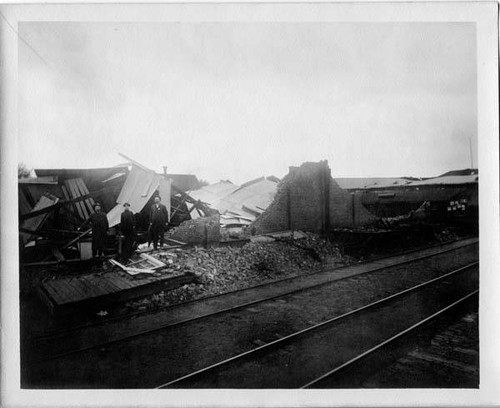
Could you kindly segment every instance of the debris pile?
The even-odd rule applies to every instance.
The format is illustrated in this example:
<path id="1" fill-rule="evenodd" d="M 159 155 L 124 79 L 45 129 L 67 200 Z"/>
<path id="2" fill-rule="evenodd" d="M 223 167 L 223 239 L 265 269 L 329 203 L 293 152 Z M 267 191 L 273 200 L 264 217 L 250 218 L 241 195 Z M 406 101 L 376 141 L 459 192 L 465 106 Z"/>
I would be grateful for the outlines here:
<path id="1" fill-rule="evenodd" d="M 443 228 L 439 230 L 435 230 L 434 233 L 435 239 L 439 242 L 448 242 L 458 240 L 460 237 L 460 233 L 459 235 L 456 231 L 451 228 Z"/>
<path id="2" fill-rule="evenodd" d="M 195 273 L 199 283 L 187 285 L 167 292 L 163 292 L 140 300 L 128 303 L 128 307 L 142 309 L 168 305 L 219 294 L 293 276 L 310 273 L 320 270 L 326 266 L 340 266 L 351 263 L 351 258 L 342 256 L 337 246 L 313 234 L 304 234 L 305 238 L 297 240 L 290 238 L 280 238 L 272 242 L 251 242 L 241 247 L 215 247 L 206 249 L 198 247 L 190 249 L 177 249 L 155 255 L 169 267 L 164 270 L 189 271 Z"/>

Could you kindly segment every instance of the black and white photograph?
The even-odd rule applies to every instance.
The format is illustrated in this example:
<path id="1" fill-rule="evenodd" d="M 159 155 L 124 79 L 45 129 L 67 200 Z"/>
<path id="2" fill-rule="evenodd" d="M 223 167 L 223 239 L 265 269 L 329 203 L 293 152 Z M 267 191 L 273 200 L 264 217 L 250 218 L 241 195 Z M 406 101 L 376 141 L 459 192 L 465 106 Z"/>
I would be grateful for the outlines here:
<path id="1" fill-rule="evenodd" d="M 294 3 L 188 3 L 0 5 L 3 52 L 2 85 L 2 390 L 5 406 L 389 406 L 441 405 L 494 406 L 493 385 L 500 379 L 500 362 L 494 350 L 498 342 L 499 181 L 498 170 L 498 6 L 496 2 Z"/>

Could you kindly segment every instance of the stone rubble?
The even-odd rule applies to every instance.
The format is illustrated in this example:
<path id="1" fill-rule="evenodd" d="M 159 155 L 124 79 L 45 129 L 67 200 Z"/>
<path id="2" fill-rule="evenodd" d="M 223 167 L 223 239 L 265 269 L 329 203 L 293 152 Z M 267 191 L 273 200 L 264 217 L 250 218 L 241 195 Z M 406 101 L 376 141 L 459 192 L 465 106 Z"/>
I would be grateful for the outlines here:
<path id="1" fill-rule="evenodd" d="M 342 254 L 336 245 L 319 237 L 315 234 L 307 233 L 306 238 L 295 240 L 288 238 L 282 238 L 273 242 L 250 242 L 241 247 L 226 246 L 205 248 L 197 247 L 186 249 L 176 249 L 158 253 L 154 255 L 168 266 L 164 273 L 189 271 L 197 275 L 197 283 L 186 285 L 180 288 L 155 294 L 138 300 L 127 303 L 128 308 L 135 310 L 152 309 L 228 292 L 294 276 L 312 273 L 327 267 L 337 267 L 352 263 L 353 259 Z"/>

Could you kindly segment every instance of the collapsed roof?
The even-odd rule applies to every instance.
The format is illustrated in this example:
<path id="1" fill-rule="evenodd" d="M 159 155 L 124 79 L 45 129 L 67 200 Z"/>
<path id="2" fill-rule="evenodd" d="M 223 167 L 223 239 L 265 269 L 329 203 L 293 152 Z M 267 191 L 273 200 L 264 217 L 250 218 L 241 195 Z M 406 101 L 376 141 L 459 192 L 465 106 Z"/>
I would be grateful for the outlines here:
<path id="1" fill-rule="evenodd" d="M 213 212 L 205 205 L 173 185 L 171 178 L 164 174 L 159 174 L 124 156 L 130 162 L 124 165 L 109 168 L 87 169 L 37 169 L 36 174 L 40 177 L 20 179 L 18 184 L 20 237 L 25 245 L 35 237 L 44 237 L 37 240 L 38 244 L 45 242 L 53 249 L 63 249 L 75 244 L 90 231 L 80 233 L 78 230 L 94 211 L 95 202 L 100 202 L 102 209 L 106 212 L 110 228 L 119 224 L 124 202 L 129 202 L 133 213 L 140 213 L 148 204 L 156 192 L 158 192 L 175 225 L 189 218 L 192 212 L 205 217 Z M 142 226 L 147 215 L 143 214 L 139 219 Z M 187 179 L 193 179 L 190 175 Z"/>
<path id="2" fill-rule="evenodd" d="M 170 199 L 165 198 L 170 198 L 171 192 L 171 180 L 150 170 L 145 169 L 133 164 L 132 168 L 125 181 L 118 197 L 116 200 L 116 205 L 107 214 L 108 222 L 110 228 L 119 224 L 121 215 L 123 211 L 123 204 L 127 202 L 130 204 L 130 210 L 135 213 L 140 212 L 158 189 L 160 197 L 164 198 L 164 202 L 169 214 L 171 213 L 170 204 Z"/>
<path id="3" fill-rule="evenodd" d="M 348 190 L 370 190 L 405 187 L 412 187 L 438 185 L 456 185 L 476 183 L 478 182 L 478 172 L 470 174 L 454 174 L 460 172 L 449 172 L 444 175 L 425 179 L 419 179 L 406 177 L 400 178 L 336 178 L 335 180 L 341 188 Z"/>
<path id="4" fill-rule="evenodd" d="M 273 200 L 276 193 L 279 179 L 273 176 L 268 177 L 261 177 L 238 186 L 229 181 L 221 181 L 191 192 L 190 195 L 194 198 L 206 203 L 212 208 L 217 210 L 221 215 L 221 226 L 242 226 L 251 224 L 258 216 L 264 212 Z"/>

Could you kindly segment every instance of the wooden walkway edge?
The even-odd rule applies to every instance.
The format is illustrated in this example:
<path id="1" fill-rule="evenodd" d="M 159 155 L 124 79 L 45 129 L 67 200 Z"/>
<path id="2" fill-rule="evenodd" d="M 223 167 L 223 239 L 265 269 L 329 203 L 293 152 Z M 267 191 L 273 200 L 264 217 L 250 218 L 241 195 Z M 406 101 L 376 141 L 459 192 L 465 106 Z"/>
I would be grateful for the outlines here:
<path id="1" fill-rule="evenodd" d="M 195 276 L 192 272 L 164 274 L 160 277 L 149 277 L 140 279 L 135 277 L 123 276 L 122 272 L 113 271 L 104 273 L 90 274 L 53 280 L 44 282 L 38 286 L 37 293 L 53 315 L 60 316 L 85 311 L 97 311 L 114 304 L 122 303 L 140 297 L 167 290 L 171 290 L 195 281 Z"/>

